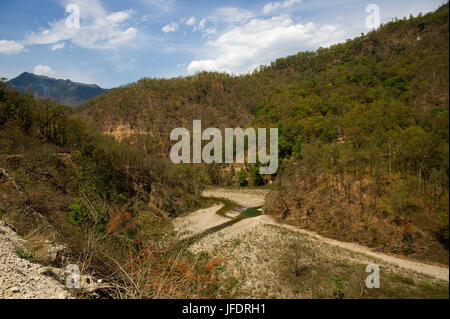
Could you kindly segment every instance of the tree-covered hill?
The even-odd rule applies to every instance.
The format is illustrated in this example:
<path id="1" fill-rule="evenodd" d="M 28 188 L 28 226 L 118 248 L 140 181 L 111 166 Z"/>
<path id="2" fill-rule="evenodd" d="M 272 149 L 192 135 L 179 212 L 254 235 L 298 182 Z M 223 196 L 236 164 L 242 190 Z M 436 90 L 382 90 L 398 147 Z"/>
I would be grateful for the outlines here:
<path id="1" fill-rule="evenodd" d="M 48 99 L 36 99 L 30 95 L 24 95 L 13 89 L 2 79 L 0 83 L 0 219 L 13 226 L 18 233 L 27 239 L 30 246 L 29 252 L 20 254 L 41 264 L 62 267 L 75 262 L 80 264 L 83 272 L 109 279 L 112 290 L 107 293 L 112 296 L 151 298 L 156 295 L 182 298 L 208 296 L 215 285 L 209 281 L 212 276 L 201 261 L 193 265 L 188 274 L 195 276 L 186 279 L 184 271 L 171 271 L 180 264 L 190 264 L 189 256 L 176 245 L 176 238 L 170 227 L 169 217 L 194 209 L 202 203 L 193 185 L 192 168 L 171 166 L 167 159 L 155 158 L 130 145 L 117 142 L 113 138 L 102 135 L 72 116 L 72 108 Z M 161 295 L 162 286 L 150 287 L 147 282 L 135 283 L 144 275 L 155 282 L 165 282 L 164 291 Z M 64 248 L 62 253 L 49 258 L 54 244 Z"/>
<path id="2" fill-rule="evenodd" d="M 238 76 L 203 72 L 194 76 L 169 79 L 145 79 L 110 91 L 87 102 L 78 109 L 76 116 L 98 126 L 100 130 L 137 146 L 153 156 L 167 157 L 171 144 L 168 137 L 173 128 L 182 126 L 190 129 L 193 119 L 201 119 L 205 127 L 278 127 L 281 164 L 275 183 L 278 188 L 272 195 L 268 211 L 290 223 L 313 229 L 328 235 L 419 258 L 448 262 L 448 231 L 449 147 L 448 124 L 449 42 L 448 3 L 435 12 L 393 21 L 369 33 L 337 45 L 280 59 L 250 74 Z M 234 180 L 242 184 L 262 182 L 248 166 L 240 172 L 231 171 L 237 176 Z M 221 178 L 230 170 L 209 169 L 209 180 L 219 184 L 230 179 Z"/>
<path id="3" fill-rule="evenodd" d="M 375 104 L 389 104 L 405 117 L 404 107 L 410 111 L 420 109 L 427 112 L 433 109 L 445 108 L 448 104 L 448 95 L 446 91 L 448 83 L 448 5 L 435 12 L 422 16 L 391 22 L 377 30 L 347 42 L 313 52 L 302 52 L 290 57 L 278 59 L 269 66 L 261 66 L 259 70 L 247 75 L 235 76 L 224 74 L 203 72 L 194 76 L 169 79 L 144 78 L 137 82 L 113 90 L 90 100 L 78 109 L 80 117 L 98 126 L 102 131 L 123 137 L 135 135 L 135 139 L 142 138 L 141 144 L 150 148 L 156 148 L 166 154 L 168 145 L 163 145 L 168 138 L 164 139 L 173 128 L 181 126 L 191 128 L 193 119 L 201 119 L 205 127 L 214 126 L 219 128 L 255 125 L 276 125 L 283 121 L 282 138 L 289 142 L 284 151 L 291 155 L 295 137 L 300 136 L 297 126 L 302 122 L 305 138 L 319 138 L 327 142 L 337 139 L 338 133 L 345 128 L 332 117 L 349 116 L 352 110 L 359 112 L 354 108 Z M 355 134 L 349 131 L 341 133 Z"/>

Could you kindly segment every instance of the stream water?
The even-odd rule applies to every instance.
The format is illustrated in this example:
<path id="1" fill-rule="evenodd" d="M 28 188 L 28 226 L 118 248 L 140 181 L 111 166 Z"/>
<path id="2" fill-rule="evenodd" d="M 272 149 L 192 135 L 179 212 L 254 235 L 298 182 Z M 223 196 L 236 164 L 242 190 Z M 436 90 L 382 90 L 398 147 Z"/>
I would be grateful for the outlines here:
<path id="1" fill-rule="evenodd" d="M 184 240 L 181 242 L 186 242 L 192 244 L 195 242 L 208 235 L 219 231 L 240 221 L 244 219 L 256 217 L 262 215 L 262 206 L 258 206 L 256 207 L 252 207 L 248 208 L 242 207 L 238 207 L 232 208 L 241 212 L 241 214 L 234 218 L 226 222 L 208 229 L 202 232 Z"/>

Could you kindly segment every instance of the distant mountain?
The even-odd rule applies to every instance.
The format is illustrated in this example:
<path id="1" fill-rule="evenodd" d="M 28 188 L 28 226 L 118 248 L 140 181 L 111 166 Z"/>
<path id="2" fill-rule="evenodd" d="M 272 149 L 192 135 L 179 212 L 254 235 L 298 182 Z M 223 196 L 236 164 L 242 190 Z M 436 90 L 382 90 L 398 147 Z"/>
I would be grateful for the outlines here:
<path id="1" fill-rule="evenodd" d="M 49 98 L 71 106 L 75 106 L 108 90 L 102 88 L 94 84 L 86 84 L 74 82 L 67 80 L 57 79 L 41 76 L 26 72 L 24 72 L 17 77 L 9 81 L 8 83 L 12 84 L 16 89 L 23 93 L 32 92 L 36 98 Z"/>

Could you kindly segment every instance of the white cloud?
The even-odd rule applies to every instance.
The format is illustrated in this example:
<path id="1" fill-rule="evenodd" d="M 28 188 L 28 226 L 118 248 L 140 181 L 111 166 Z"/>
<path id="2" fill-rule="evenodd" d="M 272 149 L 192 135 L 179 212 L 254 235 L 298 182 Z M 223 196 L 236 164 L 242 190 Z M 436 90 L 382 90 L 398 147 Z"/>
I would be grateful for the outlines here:
<path id="1" fill-rule="evenodd" d="M 79 6 L 80 10 L 80 28 L 67 28 L 65 18 L 49 23 L 49 28 L 43 30 L 39 32 L 32 32 L 26 36 L 25 44 L 56 44 L 61 41 L 69 40 L 73 43 L 87 49 L 114 49 L 131 41 L 137 36 L 137 29 L 133 27 L 129 27 L 126 22 L 134 12 L 130 10 L 121 11 L 109 13 L 104 9 L 98 0 L 67 0 L 66 3 L 73 3 Z"/>
<path id="2" fill-rule="evenodd" d="M 202 19 L 198 24 L 198 25 L 194 27 L 193 31 L 197 31 L 202 30 L 204 29 L 207 21 L 206 19 Z"/>
<path id="3" fill-rule="evenodd" d="M 233 7 L 223 7 L 216 9 L 215 13 L 211 18 L 211 20 L 218 22 L 224 22 L 232 24 L 236 23 L 240 23 L 248 21 L 249 19 L 253 17 L 252 13 L 244 9 Z"/>
<path id="4" fill-rule="evenodd" d="M 191 26 L 195 25 L 196 21 L 196 18 L 192 16 L 192 17 L 189 18 L 185 23 L 186 25 Z"/>
<path id="5" fill-rule="evenodd" d="M 63 42 L 59 43 L 57 43 L 50 46 L 51 51 L 55 51 L 63 49 L 65 47 L 65 43 Z"/>
<path id="6" fill-rule="evenodd" d="M 210 72 L 215 71 L 220 71 L 217 66 L 216 62 L 213 60 L 194 60 L 187 66 L 188 73 L 192 74 L 196 72 L 202 71 L 206 71 Z"/>
<path id="7" fill-rule="evenodd" d="M 246 22 L 254 16 L 250 11 L 243 9 L 235 7 L 221 7 L 216 9 L 215 9 L 213 13 L 207 17 L 200 20 L 197 25 L 194 26 L 193 31 L 201 31 L 204 36 L 209 36 L 218 32 L 216 27 L 222 28 L 225 27 L 227 28 L 231 26 L 236 25 L 242 24 Z M 207 24 L 215 26 L 207 28 Z"/>
<path id="8" fill-rule="evenodd" d="M 7 55 L 19 53 L 24 49 L 24 46 L 21 44 L 15 41 L 11 40 L 0 40 L 0 53 L 7 54 Z"/>
<path id="9" fill-rule="evenodd" d="M 192 61 L 188 66 L 187 70 L 191 74 L 202 70 L 211 71 L 216 71 L 232 73 L 243 73 L 251 71 L 261 65 L 266 64 L 280 57 L 285 56 L 306 50 L 313 50 L 320 46 L 325 47 L 344 40 L 345 32 L 332 25 L 326 25 L 320 26 L 310 22 L 305 24 L 300 23 L 296 23 L 287 15 L 281 15 L 267 19 L 253 19 L 244 25 L 231 28 L 216 39 L 207 43 L 210 55 L 215 57 L 209 59 Z"/>
<path id="10" fill-rule="evenodd" d="M 263 13 L 266 14 L 280 9 L 284 9 L 292 7 L 293 5 L 301 3 L 301 0 L 287 0 L 283 2 L 270 2 L 266 4 L 263 8 Z"/>
<path id="11" fill-rule="evenodd" d="M 54 73 L 54 72 L 51 67 L 50 67 L 46 65 L 37 65 L 34 69 L 34 74 L 41 75 L 47 74 Z"/>
<path id="12" fill-rule="evenodd" d="M 133 12 L 133 10 L 129 9 L 131 10 L 115 12 L 107 16 L 105 20 L 108 22 L 115 23 L 119 23 L 124 21 L 130 18 L 130 17 Z"/>
<path id="13" fill-rule="evenodd" d="M 214 28 L 207 28 L 204 32 L 205 35 L 212 35 L 217 33 L 217 30 Z"/>
<path id="14" fill-rule="evenodd" d="M 174 22 L 171 22 L 170 24 L 163 26 L 161 30 L 165 33 L 172 32 L 178 31 L 179 27 L 178 23 Z"/>

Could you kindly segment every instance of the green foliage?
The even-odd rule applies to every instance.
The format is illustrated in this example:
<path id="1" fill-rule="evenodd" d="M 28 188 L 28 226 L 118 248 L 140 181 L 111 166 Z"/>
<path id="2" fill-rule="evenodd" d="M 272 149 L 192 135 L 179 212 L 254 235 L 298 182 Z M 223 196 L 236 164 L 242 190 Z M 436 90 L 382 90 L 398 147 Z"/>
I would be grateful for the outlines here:
<path id="1" fill-rule="evenodd" d="M 411 187 L 405 181 L 401 181 L 396 185 L 395 185 L 392 191 L 391 205 L 395 213 L 401 214 L 402 213 L 407 209 L 409 203 L 409 199 L 411 191 L 410 189 Z"/>
<path id="2" fill-rule="evenodd" d="M 343 193 L 347 205 L 360 200 L 361 214 L 374 211 L 374 216 L 380 215 L 380 203 L 386 204 L 399 216 L 411 218 L 417 226 L 421 219 L 410 214 L 409 208 L 414 204 L 430 215 L 430 225 L 419 229 L 448 244 L 449 133 L 448 90 L 449 49 L 448 4 L 433 13 L 389 23 L 360 37 L 313 52 L 302 52 L 276 61 L 250 74 L 232 76 L 227 74 L 202 72 L 193 76 L 170 79 L 143 79 L 110 91 L 87 102 L 75 110 L 49 100 L 38 100 L 8 88 L 4 81 L 0 81 L 0 151 L 2 155 L 25 154 L 24 164 L 14 172 L 24 186 L 47 183 L 56 194 L 70 198 L 64 207 L 70 206 L 69 221 L 78 226 L 106 225 L 109 217 L 102 215 L 103 221 L 93 221 L 85 211 L 86 206 L 73 200 L 83 192 L 89 199 L 96 198 L 126 209 L 138 216 L 149 209 L 158 216 L 176 216 L 194 207 L 205 184 L 231 184 L 237 179 L 240 186 L 263 184 L 255 166 L 226 174 L 217 166 L 174 165 L 167 159 L 171 145 L 169 134 L 174 127 L 191 127 L 193 119 L 202 119 L 202 127 L 275 127 L 279 128 L 280 186 L 290 181 L 295 196 L 305 191 L 325 194 L 331 203 Z M 97 132 L 112 133 L 125 122 L 129 131 L 120 143 Z M 83 123 L 95 124 L 95 130 Z M 61 159 L 61 153 L 67 155 L 68 160 Z"/>
<path id="3" fill-rule="evenodd" d="M 302 147 L 302 137 L 300 136 L 298 136 L 296 141 L 294 145 L 293 146 L 292 151 L 296 158 L 301 159 Z"/>
<path id="4" fill-rule="evenodd" d="M 86 207 L 85 207 L 80 204 L 75 203 L 69 206 L 70 213 L 69 214 L 69 221 L 73 224 L 79 226 L 89 222 L 89 213 Z"/>
<path id="5" fill-rule="evenodd" d="M 245 169 L 243 168 L 241 168 L 237 175 L 238 177 L 239 186 L 243 187 L 248 185 L 247 177 L 247 173 Z"/>
<path id="6" fill-rule="evenodd" d="M 22 259 L 26 260 L 30 262 L 33 262 L 35 257 L 34 258 L 34 253 L 30 253 L 21 248 L 17 249 L 17 256 Z"/>
<path id="7" fill-rule="evenodd" d="M 284 135 L 279 135 L 278 141 L 279 155 L 282 158 L 288 157 L 291 155 L 292 151 L 292 143 L 291 143 L 286 139 Z"/>
<path id="8" fill-rule="evenodd" d="M 253 166 L 251 166 L 250 169 L 250 182 L 252 186 L 260 186 L 264 185 L 264 180 L 262 177 L 259 172 L 259 167 Z"/>
<path id="9" fill-rule="evenodd" d="M 342 279 L 343 278 L 335 277 L 331 277 L 331 281 L 335 284 L 335 288 L 333 291 L 333 295 L 334 295 L 336 299 L 342 299 L 344 298 L 344 294 L 343 289 L 344 283 Z"/>

